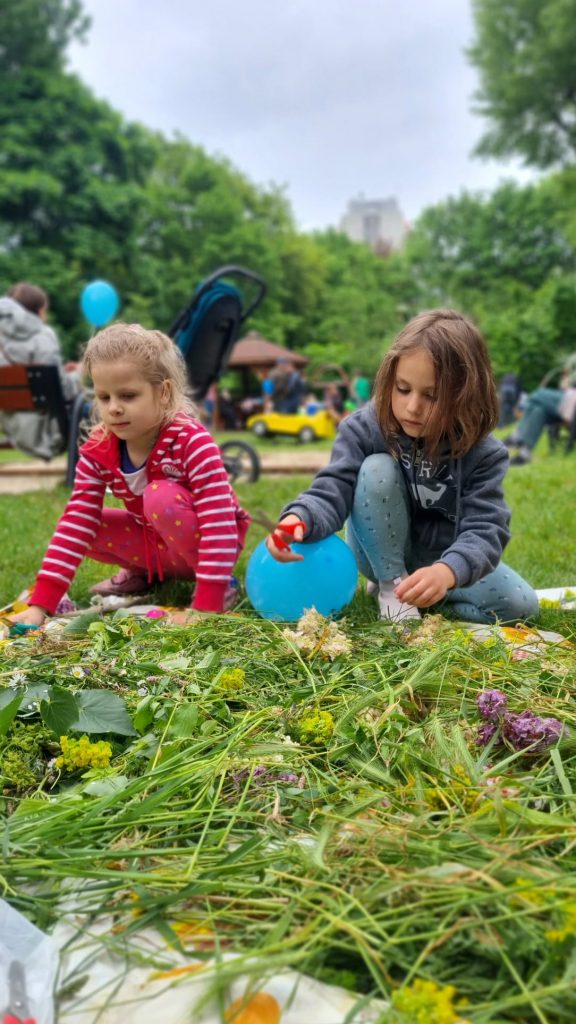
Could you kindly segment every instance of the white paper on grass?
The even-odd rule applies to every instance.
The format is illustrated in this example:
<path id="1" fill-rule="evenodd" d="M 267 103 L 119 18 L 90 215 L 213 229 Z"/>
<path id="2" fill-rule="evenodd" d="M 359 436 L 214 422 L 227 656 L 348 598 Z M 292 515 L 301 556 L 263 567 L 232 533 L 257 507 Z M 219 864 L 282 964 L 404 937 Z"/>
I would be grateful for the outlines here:
<path id="1" fill-rule="evenodd" d="M 5 901 L 0 898 L 0 1008 L 3 1012 L 10 1007 L 9 976 L 10 965 L 14 961 L 18 961 L 22 964 L 28 1003 L 27 1010 L 29 1017 L 34 1018 L 37 1024 L 53 1024 L 54 1016 L 53 990 L 58 966 L 58 953 L 56 945 L 52 939 L 34 926 L 28 919 L 13 908 Z"/>
<path id="2" fill-rule="evenodd" d="M 191 956 L 185 957 L 169 947 L 154 929 L 145 929 L 130 938 L 131 952 L 140 951 L 140 959 L 120 954 L 121 943 L 114 942 L 114 950 L 105 939 L 112 934 L 114 924 L 111 918 L 100 918 L 83 930 L 61 923 L 54 932 L 54 939 L 63 952 L 60 986 L 74 985 L 76 979 L 86 979 L 78 992 L 60 1005 L 58 1024 L 138 1024 L 158 1024 L 159 1015 L 164 1024 L 221 1024 L 222 1015 L 214 998 L 198 1011 L 198 1004 L 214 985 L 214 971 L 210 968 L 169 979 L 161 976 L 172 969 L 202 963 Z M 247 975 L 232 982 L 226 994 L 225 1007 L 248 991 L 262 990 L 274 997 L 281 1007 L 281 1024 L 301 1024 L 312 1021 L 316 1024 L 375 1024 L 387 1006 L 381 1001 L 373 1000 L 351 1017 L 350 1013 L 361 997 L 335 986 L 325 985 L 295 971 L 285 970 L 265 977 L 257 983 Z M 229 954 L 222 954 L 220 961 L 225 964 L 235 958 Z"/>

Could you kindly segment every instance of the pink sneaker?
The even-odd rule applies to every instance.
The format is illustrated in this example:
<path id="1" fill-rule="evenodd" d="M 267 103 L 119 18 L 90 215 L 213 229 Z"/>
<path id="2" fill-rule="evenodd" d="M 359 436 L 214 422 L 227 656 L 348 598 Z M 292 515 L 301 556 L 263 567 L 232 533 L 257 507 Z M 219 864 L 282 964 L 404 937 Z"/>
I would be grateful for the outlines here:
<path id="1" fill-rule="evenodd" d="M 101 596 L 108 596 L 112 595 L 121 596 L 143 593 L 149 588 L 147 577 L 141 573 L 128 569 L 121 569 L 118 573 L 90 588 L 90 593 Z"/>

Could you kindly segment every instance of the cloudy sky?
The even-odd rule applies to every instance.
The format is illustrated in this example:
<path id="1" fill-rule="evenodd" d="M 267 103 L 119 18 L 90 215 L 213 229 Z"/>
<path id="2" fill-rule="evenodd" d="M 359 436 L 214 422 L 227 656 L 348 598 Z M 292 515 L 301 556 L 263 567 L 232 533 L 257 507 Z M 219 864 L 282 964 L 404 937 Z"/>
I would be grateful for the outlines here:
<path id="1" fill-rule="evenodd" d="M 527 182 L 530 176 L 519 165 L 474 160 L 470 154 L 482 131 L 482 120 L 471 111 L 478 76 L 463 54 L 473 35 L 470 0 L 225 0 L 165 0 L 153 4 L 140 0 L 83 0 L 93 22 L 86 45 L 72 48 L 70 65 L 94 91 L 125 115 L 169 135 L 177 131 L 212 153 L 226 156 L 255 183 L 283 185 L 302 230 L 338 224 L 349 199 L 362 193 L 369 198 L 395 197 L 411 223 L 423 208 L 463 190 L 491 190 L 505 177 Z"/>

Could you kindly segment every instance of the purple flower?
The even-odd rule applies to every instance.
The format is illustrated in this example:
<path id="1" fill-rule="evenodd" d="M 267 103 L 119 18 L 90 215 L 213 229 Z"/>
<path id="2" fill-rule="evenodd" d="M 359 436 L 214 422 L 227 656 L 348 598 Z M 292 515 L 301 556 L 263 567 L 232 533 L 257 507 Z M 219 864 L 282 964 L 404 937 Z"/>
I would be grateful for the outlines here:
<path id="1" fill-rule="evenodd" d="M 496 732 L 497 728 L 496 724 L 491 722 L 487 722 L 479 727 L 476 738 L 476 742 L 478 746 L 486 746 L 490 741 Z"/>
<path id="2" fill-rule="evenodd" d="M 505 712 L 507 708 L 507 696 L 498 689 L 488 689 L 478 696 L 477 701 L 477 706 L 482 717 L 491 722 L 498 720 Z"/>
<path id="3" fill-rule="evenodd" d="M 294 785 L 298 784 L 299 780 L 299 776 L 293 773 L 289 772 L 282 772 L 277 775 L 277 781 L 285 782 Z"/>
<path id="4" fill-rule="evenodd" d="M 508 712 L 504 717 L 502 730 L 504 736 L 516 750 L 523 750 L 532 746 L 534 752 L 540 752 L 545 750 L 557 741 L 563 735 L 564 727 L 560 721 L 554 718 L 544 718 L 536 715 L 528 709 L 519 714 Z"/>
<path id="5" fill-rule="evenodd" d="M 265 765 L 256 765 L 252 771 L 248 768 L 240 769 L 239 771 L 232 774 L 232 780 L 235 787 L 240 788 L 251 775 L 251 784 L 259 785 L 264 784 L 269 781 L 266 777 L 268 770 Z"/>

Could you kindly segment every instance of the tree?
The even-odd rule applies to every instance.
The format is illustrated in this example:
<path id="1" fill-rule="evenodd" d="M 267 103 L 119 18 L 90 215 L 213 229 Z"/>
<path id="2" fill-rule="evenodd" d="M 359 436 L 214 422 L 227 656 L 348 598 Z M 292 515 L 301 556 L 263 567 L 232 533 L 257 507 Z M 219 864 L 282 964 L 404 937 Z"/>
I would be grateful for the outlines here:
<path id="1" fill-rule="evenodd" d="M 96 276 L 108 277 L 122 290 L 131 279 L 138 256 L 137 233 L 145 197 L 143 186 L 157 153 L 153 136 L 140 126 L 127 125 L 109 105 L 96 99 L 77 78 L 59 71 L 30 70 L 6 79 L 0 100 L 0 129 L 2 140 L 0 179 L 0 280 L 5 287 L 19 277 L 28 277 L 48 289 L 57 323 L 71 342 L 82 339 L 86 328 L 78 318 L 78 299 L 82 286 Z"/>
<path id="2" fill-rule="evenodd" d="M 50 71 L 62 70 L 65 63 L 67 46 L 74 39 L 83 40 L 91 20 L 83 12 L 81 0 L 10 0 L 0 5 L 0 76 L 4 82 L 6 76 L 16 75 L 31 69 Z"/>
<path id="3" fill-rule="evenodd" d="M 476 95 L 478 112 L 488 119 L 489 127 L 481 139 L 476 151 L 480 155 L 501 157 L 519 154 L 527 164 L 543 169 L 573 161 L 576 154 L 576 7 L 574 0 L 473 0 L 476 39 L 467 54 L 480 73 L 481 86 Z"/>
<path id="4" fill-rule="evenodd" d="M 462 193 L 426 210 L 418 220 L 407 242 L 405 256 L 418 282 L 422 303 L 436 305 L 457 304 L 476 314 L 486 308 L 506 308 L 515 303 L 525 302 L 535 288 L 539 288 L 551 274 L 571 270 L 576 265 L 574 247 L 564 235 L 567 199 L 559 190 L 544 183 L 522 187 L 511 182 L 504 184 L 487 197 L 477 194 Z"/>

